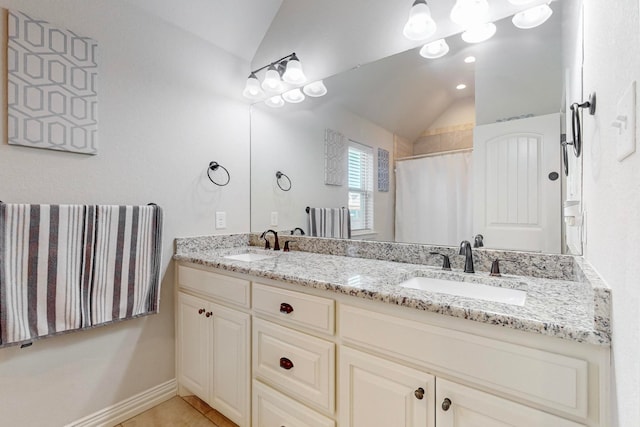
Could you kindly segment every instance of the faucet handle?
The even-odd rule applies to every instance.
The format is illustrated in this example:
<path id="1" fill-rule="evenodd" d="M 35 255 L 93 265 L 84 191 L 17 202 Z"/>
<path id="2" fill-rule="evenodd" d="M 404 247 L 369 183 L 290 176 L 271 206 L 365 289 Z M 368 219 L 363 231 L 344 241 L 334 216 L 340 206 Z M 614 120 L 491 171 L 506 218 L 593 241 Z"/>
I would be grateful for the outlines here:
<path id="1" fill-rule="evenodd" d="M 451 271 L 451 269 L 450 260 L 448 255 L 437 252 L 430 252 L 431 255 L 439 255 L 443 257 L 443 261 L 442 270 Z"/>
<path id="2" fill-rule="evenodd" d="M 288 252 L 290 251 L 289 244 L 290 242 L 294 242 L 295 241 L 286 240 L 284 243 L 283 253 L 284 252 Z"/>

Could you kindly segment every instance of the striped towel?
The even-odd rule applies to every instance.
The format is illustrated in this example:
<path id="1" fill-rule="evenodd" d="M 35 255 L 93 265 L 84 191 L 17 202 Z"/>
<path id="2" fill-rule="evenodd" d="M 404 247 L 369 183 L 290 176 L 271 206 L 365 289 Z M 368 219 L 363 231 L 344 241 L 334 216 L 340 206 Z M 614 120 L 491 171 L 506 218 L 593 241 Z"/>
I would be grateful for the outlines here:
<path id="1" fill-rule="evenodd" d="M 350 213 L 347 208 L 310 208 L 308 215 L 308 228 L 310 231 L 309 235 L 314 237 L 351 238 Z"/>
<path id="2" fill-rule="evenodd" d="M 90 296 L 90 309 L 92 326 L 114 320 L 129 318 L 144 314 L 157 312 L 159 301 L 160 257 L 161 251 L 161 210 L 156 206 L 98 206 L 96 213 L 95 252 L 94 258 L 92 288 Z"/>
<path id="3" fill-rule="evenodd" d="M 162 212 L 157 206 L 131 207 L 110 207 L 75 205 L 33 205 L 0 203 L 0 346 L 30 341 L 39 337 L 95 326 L 105 322 L 157 311 L 161 253 Z M 118 311 L 110 311 L 111 318 L 93 315 L 104 301 L 104 297 L 96 295 L 105 289 L 100 274 L 111 267 L 115 278 L 119 265 L 128 272 L 125 298 L 121 297 L 123 285 L 112 292 L 112 307 L 118 306 Z M 128 212 L 122 234 L 111 235 L 104 230 L 110 223 L 101 217 L 104 210 L 115 210 Z M 103 248 L 114 246 L 121 263 L 105 263 Z M 130 246 L 118 252 L 120 238 Z M 126 308 L 123 315 L 121 307 L 124 303 Z"/>

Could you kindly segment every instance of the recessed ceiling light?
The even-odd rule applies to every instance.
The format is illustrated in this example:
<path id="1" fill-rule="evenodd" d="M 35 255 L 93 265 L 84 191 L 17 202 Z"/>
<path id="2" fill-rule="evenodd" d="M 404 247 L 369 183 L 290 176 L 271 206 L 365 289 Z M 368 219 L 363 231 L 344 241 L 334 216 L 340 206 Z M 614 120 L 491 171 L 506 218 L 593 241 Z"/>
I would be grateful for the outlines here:
<path id="1" fill-rule="evenodd" d="M 479 43 L 487 40 L 491 38 L 496 32 L 496 25 L 490 22 L 490 23 L 481 24 L 470 28 L 463 32 L 461 36 L 464 41 L 468 43 Z"/>
<path id="2" fill-rule="evenodd" d="M 473 56 L 469 56 L 464 59 L 465 64 L 466 63 L 472 63 L 476 62 L 476 58 Z"/>
<path id="3" fill-rule="evenodd" d="M 523 29 L 530 29 L 541 25 L 549 19 L 553 12 L 553 11 L 547 4 L 543 4 L 520 12 L 514 15 L 512 19 L 513 24 L 518 28 Z"/>
<path id="4" fill-rule="evenodd" d="M 439 58 L 445 55 L 449 52 L 449 46 L 443 38 L 425 45 L 421 48 L 419 53 L 423 57 L 433 59 Z"/>
<path id="5" fill-rule="evenodd" d="M 462 90 L 466 88 L 467 87 L 466 84 L 458 84 L 456 87 L 457 90 Z"/>

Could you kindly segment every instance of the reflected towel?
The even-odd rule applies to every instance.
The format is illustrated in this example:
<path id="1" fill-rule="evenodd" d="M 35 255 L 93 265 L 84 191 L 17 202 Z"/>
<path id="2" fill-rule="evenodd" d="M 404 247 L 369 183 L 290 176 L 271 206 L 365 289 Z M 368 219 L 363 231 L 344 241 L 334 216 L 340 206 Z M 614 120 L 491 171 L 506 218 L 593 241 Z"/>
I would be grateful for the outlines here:
<path id="1" fill-rule="evenodd" d="M 308 216 L 308 227 L 310 236 L 319 237 L 344 238 L 351 239 L 350 213 L 348 209 L 344 208 L 310 208 Z"/>

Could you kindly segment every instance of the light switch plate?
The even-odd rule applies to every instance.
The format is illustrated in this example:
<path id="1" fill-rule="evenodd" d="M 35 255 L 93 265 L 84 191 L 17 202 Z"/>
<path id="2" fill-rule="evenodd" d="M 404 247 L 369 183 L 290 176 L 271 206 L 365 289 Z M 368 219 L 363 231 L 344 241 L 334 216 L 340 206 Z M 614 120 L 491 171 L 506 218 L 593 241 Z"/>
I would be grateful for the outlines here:
<path id="1" fill-rule="evenodd" d="M 271 226 L 277 226 L 278 224 L 278 212 L 271 212 Z"/>
<path id="2" fill-rule="evenodd" d="M 617 159 L 620 162 L 636 151 L 636 82 L 634 81 L 626 91 L 617 104 L 616 117 L 613 125 L 617 131 L 617 149 L 616 147 Z"/>
<path id="3" fill-rule="evenodd" d="M 226 228 L 226 212 L 222 211 L 218 212 L 216 212 L 216 229 L 222 229 Z"/>

